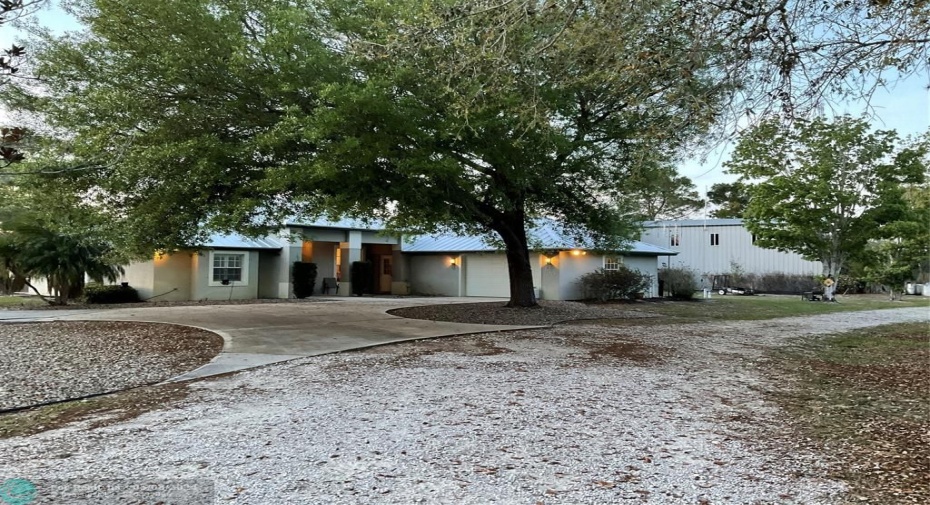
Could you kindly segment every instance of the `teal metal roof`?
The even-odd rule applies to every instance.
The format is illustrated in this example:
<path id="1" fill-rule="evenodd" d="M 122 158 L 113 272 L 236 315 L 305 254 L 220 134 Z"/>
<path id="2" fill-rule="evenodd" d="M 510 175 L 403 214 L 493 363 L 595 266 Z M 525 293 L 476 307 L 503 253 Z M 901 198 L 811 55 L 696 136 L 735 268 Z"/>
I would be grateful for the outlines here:
<path id="1" fill-rule="evenodd" d="M 497 245 L 480 235 L 468 236 L 453 234 L 442 234 L 430 236 L 417 236 L 412 242 L 404 242 L 401 249 L 405 252 L 416 253 L 450 253 L 473 252 L 493 252 L 503 250 Z M 583 249 L 594 249 L 589 241 L 578 241 L 560 231 L 554 222 L 547 220 L 539 220 L 535 228 L 527 231 L 531 249 L 547 249 L 560 250 Z M 629 241 L 622 251 L 632 255 L 652 255 L 656 256 L 677 255 L 677 252 L 658 246 L 638 241 Z"/>
<path id="2" fill-rule="evenodd" d="M 238 249 L 281 250 L 282 244 L 276 240 L 270 237 L 254 238 L 249 238 L 236 234 L 213 234 L 202 247 L 209 248 Z"/>

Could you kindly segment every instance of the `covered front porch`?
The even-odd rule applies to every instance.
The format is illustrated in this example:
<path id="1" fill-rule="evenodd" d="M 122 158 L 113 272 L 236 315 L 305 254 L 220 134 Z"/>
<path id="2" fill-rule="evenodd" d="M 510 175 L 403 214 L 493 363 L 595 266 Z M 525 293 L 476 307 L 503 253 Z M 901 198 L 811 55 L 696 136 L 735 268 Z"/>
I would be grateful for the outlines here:
<path id="1" fill-rule="evenodd" d="M 353 293 L 353 284 L 363 283 L 365 293 L 405 295 L 410 293 L 407 260 L 401 253 L 401 237 L 364 229 L 348 229 L 344 227 L 304 226 L 291 225 L 287 231 L 287 245 L 282 252 L 277 279 L 277 298 L 290 298 L 293 294 L 291 274 L 294 261 L 315 263 L 317 267 L 317 275 L 314 288 L 314 295 L 323 294 L 349 296 Z M 352 262 L 370 262 L 372 277 L 363 279 L 353 279 L 351 268 Z M 324 289 L 324 279 L 336 279 L 338 290 Z"/>

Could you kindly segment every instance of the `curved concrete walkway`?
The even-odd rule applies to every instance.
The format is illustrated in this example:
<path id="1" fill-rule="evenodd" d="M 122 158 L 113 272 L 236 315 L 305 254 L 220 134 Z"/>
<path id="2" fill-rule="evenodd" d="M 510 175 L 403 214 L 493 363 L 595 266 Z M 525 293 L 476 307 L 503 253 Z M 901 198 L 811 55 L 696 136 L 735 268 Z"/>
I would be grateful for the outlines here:
<path id="1" fill-rule="evenodd" d="M 319 298 L 306 302 L 265 304 L 179 306 L 175 307 L 132 307 L 102 310 L 46 311 L 0 311 L 0 321 L 107 320 L 174 323 L 198 327 L 213 331 L 224 337 L 225 345 L 220 354 L 209 363 L 173 380 L 184 380 L 220 374 L 293 359 L 404 341 L 482 332 L 533 328 L 538 326 L 515 326 L 455 323 L 410 319 L 389 315 L 386 311 L 397 308 L 422 305 L 452 303 L 507 302 L 498 298 Z"/>

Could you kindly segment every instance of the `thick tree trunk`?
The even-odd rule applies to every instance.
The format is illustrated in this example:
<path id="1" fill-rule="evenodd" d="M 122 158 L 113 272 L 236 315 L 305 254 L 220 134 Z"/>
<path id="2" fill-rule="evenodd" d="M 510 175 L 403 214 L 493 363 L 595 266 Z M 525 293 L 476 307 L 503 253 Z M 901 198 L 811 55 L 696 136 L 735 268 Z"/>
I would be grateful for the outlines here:
<path id="1" fill-rule="evenodd" d="M 510 298 L 507 307 L 533 307 L 538 306 L 534 291 L 534 286 L 528 248 L 524 217 L 520 213 L 497 225 L 495 229 L 501 237 L 505 243 L 508 266 L 510 290 Z"/>
<path id="2" fill-rule="evenodd" d="M 836 278 L 840 274 L 845 262 L 845 258 L 842 254 L 834 252 L 834 253 L 827 255 L 821 259 L 822 265 L 822 275 L 825 277 L 832 275 Z"/>

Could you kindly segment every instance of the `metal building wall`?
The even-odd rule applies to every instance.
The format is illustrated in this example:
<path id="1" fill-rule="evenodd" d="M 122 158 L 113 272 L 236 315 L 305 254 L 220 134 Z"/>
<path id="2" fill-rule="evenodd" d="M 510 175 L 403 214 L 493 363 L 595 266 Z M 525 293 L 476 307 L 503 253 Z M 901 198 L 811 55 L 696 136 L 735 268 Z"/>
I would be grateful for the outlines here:
<path id="1" fill-rule="evenodd" d="M 751 233 L 740 224 L 733 224 L 733 220 L 725 220 L 728 224 L 715 224 L 715 220 L 708 220 L 706 225 L 699 221 L 677 222 L 666 222 L 646 228 L 641 239 L 644 242 L 671 249 L 678 252 L 677 256 L 659 258 L 659 268 L 670 261 L 672 267 L 682 266 L 690 268 L 701 274 L 722 274 L 734 272 L 734 264 L 744 272 L 757 274 L 774 273 L 809 275 L 816 275 L 822 272 L 821 262 L 806 260 L 796 253 L 782 252 L 772 249 L 764 249 L 753 244 Z M 712 245 L 711 238 L 715 234 L 719 235 L 719 245 Z M 672 237 L 677 235 L 679 239 L 677 245 L 672 244 Z"/>

